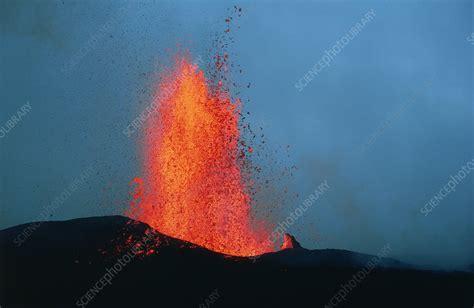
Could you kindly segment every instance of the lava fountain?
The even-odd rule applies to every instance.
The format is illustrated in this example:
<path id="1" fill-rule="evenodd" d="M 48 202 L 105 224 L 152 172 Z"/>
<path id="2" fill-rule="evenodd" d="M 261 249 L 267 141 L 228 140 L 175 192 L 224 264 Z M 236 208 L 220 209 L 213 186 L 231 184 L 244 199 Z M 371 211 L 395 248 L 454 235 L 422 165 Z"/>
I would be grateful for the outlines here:
<path id="1" fill-rule="evenodd" d="M 213 84 L 198 67 L 189 61 L 189 57 L 178 55 L 175 60 L 173 68 L 164 73 L 157 89 L 160 94 L 154 101 L 157 111 L 149 116 L 145 123 L 145 133 L 143 143 L 143 177 L 133 180 L 138 186 L 134 194 L 134 200 L 128 214 L 148 224 L 157 230 L 167 235 L 191 242 L 217 252 L 238 256 L 252 256 L 275 250 L 269 238 L 269 229 L 264 222 L 256 220 L 252 214 L 249 190 L 250 180 L 244 180 L 244 163 L 252 148 L 243 148 L 239 128 L 239 116 L 240 102 L 231 100 L 229 92 L 222 85 L 222 81 L 218 81 Z M 222 63 L 218 63 L 217 69 L 222 68 Z"/>

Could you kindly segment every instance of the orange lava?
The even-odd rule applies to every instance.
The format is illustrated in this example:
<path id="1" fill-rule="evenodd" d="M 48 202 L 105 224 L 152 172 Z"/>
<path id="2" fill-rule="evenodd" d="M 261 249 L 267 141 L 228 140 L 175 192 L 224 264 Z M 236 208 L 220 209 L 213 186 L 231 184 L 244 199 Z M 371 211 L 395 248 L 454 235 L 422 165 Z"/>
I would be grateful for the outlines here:
<path id="1" fill-rule="evenodd" d="M 228 91 L 224 89 L 220 80 L 214 87 L 200 69 L 189 61 L 188 57 L 177 56 L 173 69 L 167 72 L 158 86 L 158 97 L 154 103 L 158 106 L 158 111 L 152 114 L 145 123 L 143 178 L 133 180 L 141 186 L 133 193 L 135 199 L 128 214 L 148 224 L 157 230 L 167 235 L 191 242 L 217 252 L 238 256 L 254 256 L 274 250 L 273 244 L 269 239 L 269 228 L 252 217 L 251 202 L 247 181 L 243 181 L 242 161 L 252 150 L 239 148 L 240 136 L 238 123 L 239 119 L 239 102 L 232 102 Z"/>

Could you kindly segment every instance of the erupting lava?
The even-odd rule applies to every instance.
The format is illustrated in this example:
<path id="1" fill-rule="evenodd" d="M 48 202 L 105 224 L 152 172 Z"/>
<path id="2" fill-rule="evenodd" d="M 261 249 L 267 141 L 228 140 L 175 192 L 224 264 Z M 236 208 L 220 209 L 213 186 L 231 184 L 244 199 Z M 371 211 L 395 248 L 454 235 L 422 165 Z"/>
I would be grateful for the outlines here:
<path id="1" fill-rule="evenodd" d="M 177 56 L 173 70 L 166 72 L 158 88 L 160 95 L 154 103 L 158 106 L 158 111 L 149 117 L 146 122 L 144 142 L 144 178 L 134 180 L 139 186 L 134 194 L 135 199 L 128 214 L 148 224 L 157 230 L 170 236 L 191 242 L 217 252 L 239 256 L 252 256 L 275 250 L 269 238 L 269 228 L 253 219 L 250 206 L 251 200 L 248 190 L 249 183 L 243 179 L 242 160 L 253 150 L 239 148 L 240 136 L 238 123 L 239 119 L 239 101 L 232 103 L 228 90 L 224 89 L 220 81 L 214 86 L 205 76 L 203 71 L 189 61 L 188 57 Z M 219 70 L 223 65 L 218 63 Z"/>

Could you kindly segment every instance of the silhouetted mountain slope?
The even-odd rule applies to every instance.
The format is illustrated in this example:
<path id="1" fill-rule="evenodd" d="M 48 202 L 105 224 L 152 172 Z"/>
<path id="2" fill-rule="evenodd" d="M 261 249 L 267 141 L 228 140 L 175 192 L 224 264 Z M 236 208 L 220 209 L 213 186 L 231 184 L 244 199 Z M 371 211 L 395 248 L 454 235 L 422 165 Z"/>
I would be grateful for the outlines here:
<path id="1" fill-rule="evenodd" d="M 0 298 L 0 307 L 140 307 L 296 307 L 421 307 L 472 307 L 473 273 L 449 273 L 422 271 L 411 268 L 395 260 L 340 250 L 309 250 L 299 247 L 268 254 L 255 258 L 245 258 L 226 256 L 156 232 L 147 225 L 121 216 L 110 216 L 79 219 L 59 222 L 46 222 L 38 224 L 25 224 L 0 231 L 0 255 L 1 259 Z M 361 272 L 367 272 L 355 285 L 353 275 Z M 343 302 L 333 298 L 338 292 L 345 295 Z M 33 232 L 23 241 L 18 240 L 25 238 L 25 229 Z M 106 276 L 111 282 L 103 283 Z M 372 260 L 373 268 L 367 266 Z"/>

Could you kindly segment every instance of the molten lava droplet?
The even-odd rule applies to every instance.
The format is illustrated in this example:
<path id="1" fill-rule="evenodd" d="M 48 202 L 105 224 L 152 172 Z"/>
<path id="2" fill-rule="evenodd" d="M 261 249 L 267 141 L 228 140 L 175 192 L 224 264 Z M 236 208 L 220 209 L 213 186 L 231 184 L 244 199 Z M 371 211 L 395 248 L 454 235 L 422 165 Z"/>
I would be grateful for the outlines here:
<path id="1" fill-rule="evenodd" d="M 238 124 L 239 117 L 238 113 L 239 105 L 231 101 L 228 91 L 224 90 L 220 80 L 212 87 L 201 70 L 189 61 L 187 57 L 177 57 L 174 69 L 166 73 L 158 88 L 158 98 L 154 103 L 159 107 L 158 112 L 149 117 L 146 123 L 144 146 L 144 183 L 135 178 L 134 183 L 145 186 L 145 192 L 140 188 L 136 189 L 134 195 L 136 197 L 128 214 L 148 224 L 164 234 L 191 242 L 217 252 L 241 256 L 251 256 L 273 251 L 273 244 L 269 239 L 269 229 L 260 222 L 253 220 L 250 206 L 251 200 L 241 169 L 242 164 L 239 146 L 240 134 Z"/>

